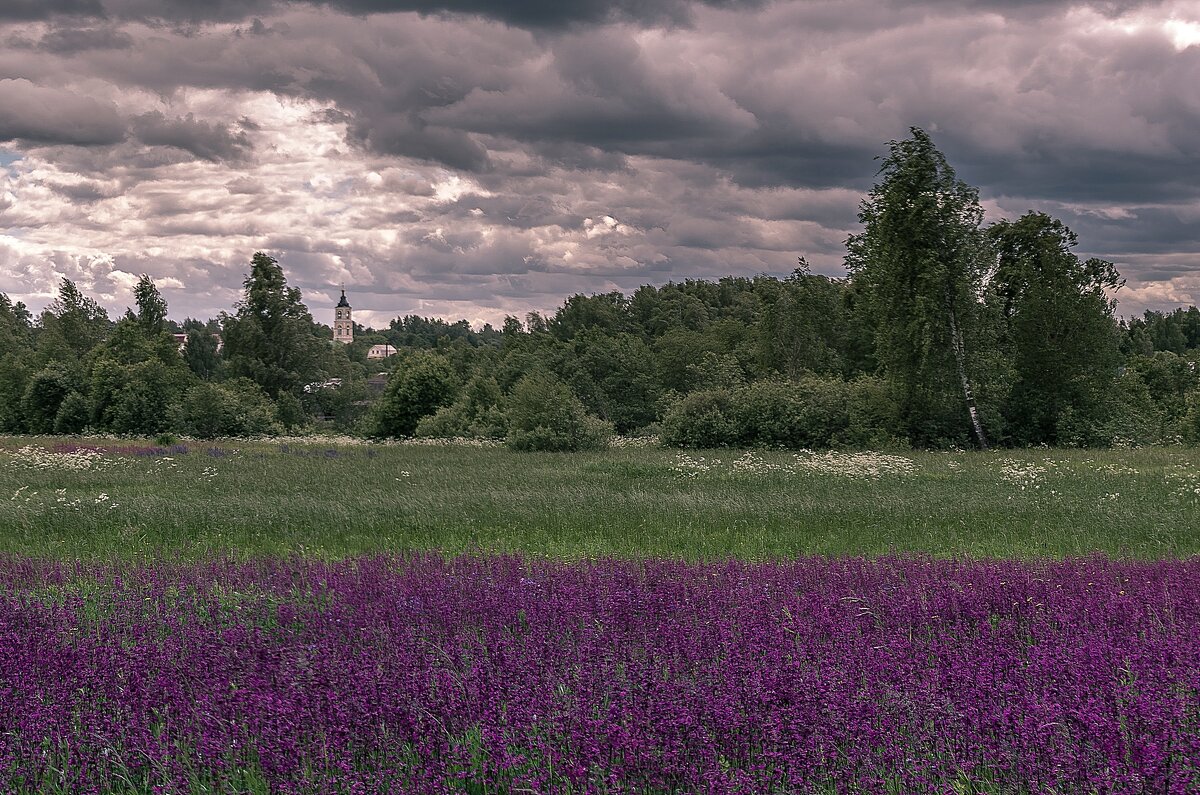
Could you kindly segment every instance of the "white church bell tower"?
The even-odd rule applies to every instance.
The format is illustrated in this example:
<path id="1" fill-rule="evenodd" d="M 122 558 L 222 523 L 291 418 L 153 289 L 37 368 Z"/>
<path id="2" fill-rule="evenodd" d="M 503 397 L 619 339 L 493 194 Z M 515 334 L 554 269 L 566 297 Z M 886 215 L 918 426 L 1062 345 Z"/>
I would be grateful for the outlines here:
<path id="1" fill-rule="evenodd" d="M 346 298 L 344 286 L 341 291 L 341 297 L 335 309 L 334 334 L 334 340 L 346 344 L 353 342 L 352 308 Z"/>

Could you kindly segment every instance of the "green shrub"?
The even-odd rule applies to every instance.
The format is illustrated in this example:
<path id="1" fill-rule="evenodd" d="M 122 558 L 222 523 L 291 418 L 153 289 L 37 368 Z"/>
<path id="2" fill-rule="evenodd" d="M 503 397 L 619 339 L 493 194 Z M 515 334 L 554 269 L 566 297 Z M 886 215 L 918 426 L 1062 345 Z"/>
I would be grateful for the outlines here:
<path id="1" fill-rule="evenodd" d="M 664 416 L 661 427 L 661 443 L 665 446 L 699 448 L 721 447 L 737 444 L 739 437 L 738 421 L 735 414 L 731 392 L 722 388 L 695 392 L 685 395 L 669 407 Z"/>
<path id="2" fill-rule="evenodd" d="M 843 380 L 806 377 L 795 381 L 758 381 L 736 390 L 733 394 L 739 444 L 758 447 L 811 448 L 831 447 L 836 440 L 845 437 L 849 424 L 849 387 Z"/>
<path id="3" fill-rule="evenodd" d="M 1138 446 L 1157 442 L 1161 439 L 1164 425 L 1164 416 L 1154 401 L 1147 386 L 1138 373 L 1130 370 L 1114 380 L 1111 391 L 1097 402 L 1076 407 L 1068 406 L 1060 412 L 1056 428 L 1056 441 L 1058 445 L 1082 447 Z"/>
<path id="4" fill-rule="evenodd" d="M 1184 443 L 1193 446 L 1200 446 L 1200 392 L 1193 392 L 1187 396 L 1185 412 L 1178 425 L 1178 434 Z"/>
<path id="5" fill-rule="evenodd" d="M 52 363 L 29 379 L 22 397 L 22 411 L 26 426 L 31 433 L 40 434 L 52 433 L 60 407 L 69 394 L 73 391 L 74 379 L 65 366 L 58 363 Z"/>
<path id="6" fill-rule="evenodd" d="M 600 449 L 606 446 L 613 433 L 612 425 L 588 413 L 582 403 L 561 380 L 543 371 L 535 371 L 517 382 L 509 399 L 507 409 L 508 425 L 507 444 L 511 449 L 530 451 L 554 451 L 559 452 Z"/>
<path id="7" fill-rule="evenodd" d="M 424 417 L 435 414 L 438 409 L 451 403 L 455 396 L 455 377 L 452 369 L 443 357 L 432 352 L 418 351 L 400 360 L 389 379 L 383 395 L 375 405 L 373 411 L 373 435 L 385 437 L 408 437 L 413 435 L 420 420 Z"/>
<path id="8" fill-rule="evenodd" d="M 477 413 L 468 411 L 459 402 L 452 405 L 441 408 L 433 415 L 422 418 L 418 423 L 415 433 L 417 437 L 436 438 L 457 438 L 504 439 L 507 434 L 507 417 L 499 407 L 492 407 Z"/>
<path id="9" fill-rule="evenodd" d="M 189 435 L 203 439 L 220 437 L 257 435 L 278 432 L 273 404 L 257 385 L 247 379 L 236 379 L 225 384 L 201 383 L 186 391 L 181 407 L 180 426 Z"/>
<path id="10" fill-rule="evenodd" d="M 90 417 L 90 406 L 87 398 L 77 391 L 71 391 L 60 405 L 55 418 L 53 429 L 56 434 L 76 434 L 81 432 L 88 426 Z"/>
<path id="11" fill-rule="evenodd" d="M 503 439 L 507 436 L 508 420 L 501 406 L 502 395 L 495 379 L 477 377 L 466 386 L 453 404 L 440 408 L 432 415 L 423 418 L 417 423 L 416 436 L 435 438 L 463 438 Z"/>
<path id="12" fill-rule="evenodd" d="M 886 382 L 881 377 L 863 376 L 848 383 L 848 423 L 843 435 L 833 441 L 835 445 L 870 449 L 884 449 L 907 448 L 910 444 L 897 433 L 900 427 L 900 408 Z"/>
<path id="13" fill-rule="evenodd" d="M 300 428 L 308 424 L 311 419 L 310 415 L 305 410 L 300 400 L 293 394 L 289 392 L 280 392 L 275 400 L 274 412 L 279 424 L 286 430 Z M 248 379 L 236 379 L 243 381 Z"/>
<path id="14" fill-rule="evenodd" d="M 839 447 L 894 447 L 902 445 L 889 430 L 897 427 L 897 408 L 885 384 L 878 378 L 863 378 L 850 382 L 835 378 L 805 376 L 795 380 L 763 380 L 730 389 L 703 390 L 679 398 L 666 409 L 661 426 L 661 442 L 667 446 L 702 448 L 731 446 L 773 447 L 794 449 Z"/>

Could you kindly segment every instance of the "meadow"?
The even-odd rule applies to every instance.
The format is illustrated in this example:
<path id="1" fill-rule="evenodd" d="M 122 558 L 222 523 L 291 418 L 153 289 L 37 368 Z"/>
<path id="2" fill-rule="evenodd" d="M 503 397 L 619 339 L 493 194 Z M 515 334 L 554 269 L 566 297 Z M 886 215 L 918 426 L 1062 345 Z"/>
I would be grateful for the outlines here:
<path id="1" fill-rule="evenodd" d="M 892 452 L 678 451 L 631 445 L 589 454 L 530 454 L 477 445 L 366 444 L 339 439 L 157 444 L 144 440 L 11 438 L 0 443 L 0 791 L 20 793 L 842 793 L 1188 793 L 1200 790 L 1200 454 L 1185 447 L 1103 451 Z"/>
<path id="2" fill-rule="evenodd" d="M 979 558 L 1060 558 L 1103 554 L 1144 559 L 1188 557 L 1200 553 L 1196 517 L 1200 502 L 1200 451 L 1180 447 L 1104 451 L 1030 450 L 987 452 L 805 453 L 729 450 L 685 452 L 638 446 L 575 454 L 517 453 L 500 447 L 237 441 L 169 445 L 115 440 L 11 438 L 0 440 L 0 551 L 48 559 L 179 558 L 297 554 L 322 558 L 428 549 L 452 555 L 468 552 L 513 552 L 568 561 L 592 557 L 765 560 L 815 554 L 872 556 L 900 553 Z"/>

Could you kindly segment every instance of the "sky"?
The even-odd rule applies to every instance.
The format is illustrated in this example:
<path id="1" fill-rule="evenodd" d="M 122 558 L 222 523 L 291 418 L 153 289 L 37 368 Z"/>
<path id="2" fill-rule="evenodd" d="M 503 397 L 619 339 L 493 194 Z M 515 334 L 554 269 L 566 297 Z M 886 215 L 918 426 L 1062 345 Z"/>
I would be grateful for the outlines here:
<path id="1" fill-rule="evenodd" d="M 841 275 L 846 235 L 857 231 L 858 204 L 874 182 L 885 144 L 916 126 L 928 131 L 964 181 L 978 187 L 989 221 L 1040 209 L 1065 221 L 1079 236 L 1078 254 L 1112 260 L 1128 281 L 1117 295 L 1121 315 L 1200 302 L 1200 1 L 1068 3 L 1050 0 L 343 0 L 4 0 L 0 5 L 0 292 L 40 310 L 66 276 L 116 314 L 132 303 L 130 291 L 141 272 L 154 278 L 176 319 L 213 317 L 236 302 L 255 250 L 276 256 L 318 320 L 329 322 L 343 282 L 359 322 L 382 327 L 396 315 L 416 314 L 499 324 L 505 316 L 552 310 L 571 294 L 605 292 L 692 278 L 790 273 L 802 255 L 817 273 Z"/>

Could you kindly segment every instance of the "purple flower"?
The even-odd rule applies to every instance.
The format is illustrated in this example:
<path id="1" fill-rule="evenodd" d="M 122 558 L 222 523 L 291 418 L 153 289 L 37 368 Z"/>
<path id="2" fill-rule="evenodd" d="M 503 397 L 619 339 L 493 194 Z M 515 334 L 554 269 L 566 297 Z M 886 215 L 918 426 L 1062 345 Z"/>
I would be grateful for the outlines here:
<path id="1" fill-rule="evenodd" d="M 750 793 L 852 791 L 946 792 L 967 782 L 995 791 L 1196 792 L 1200 778 L 1200 561 L 1144 563 L 1097 558 L 1057 562 L 948 561 L 919 558 L 815 559 L 770 563 L 609 560 L 572 564 L 499 556 L 417 556 L 324 561 L 286 560 L 83 564 L 0 557 L 0 785 L 0 791 L 31 789 L 69 769 L 70 789 L 104 791 L 126 777 L 166 791 L 238 788 L 238 769 L 255 771 L 274 791 L 455 792 L 468 780 L 496 789 Z"/>

